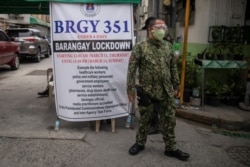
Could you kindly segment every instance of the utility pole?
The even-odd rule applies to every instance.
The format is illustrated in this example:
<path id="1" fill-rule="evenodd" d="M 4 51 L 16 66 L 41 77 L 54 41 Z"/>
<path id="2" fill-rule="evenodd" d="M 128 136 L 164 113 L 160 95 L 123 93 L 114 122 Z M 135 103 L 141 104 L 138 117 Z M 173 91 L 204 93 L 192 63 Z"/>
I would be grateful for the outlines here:
<path id="1" fill-rule="evenodd" d="M 184 33 L 183 50 L 182 65 L 181 82 L 181 88 L 182 92 L 180 98 L 180 104 L 184 103 L 183 102 L 183 97 L 184 89 L 185 83 L 184 85 L 185 79 L 185 74 L 186 62 L 187 46 L 188 30 L 189 23 L 190 9 L 190 0 L 186 0 L 185 17 L 185 26 Z"/>

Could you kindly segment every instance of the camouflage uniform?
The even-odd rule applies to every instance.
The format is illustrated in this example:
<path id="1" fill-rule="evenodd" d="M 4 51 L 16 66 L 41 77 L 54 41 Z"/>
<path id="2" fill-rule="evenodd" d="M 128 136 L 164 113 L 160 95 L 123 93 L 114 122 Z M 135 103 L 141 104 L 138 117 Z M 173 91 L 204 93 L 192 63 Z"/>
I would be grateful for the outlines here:
<path id="1" fill-rule="evenodd" d="M 134 88 L 135 78 L 137 67 L 139 71 L 139 84 L 143 89 L 145 93 L 151 97 L 151 101 L 150 105 L 146 106 L 139 106 L 140 118 L 139 124 L 139 128 L 136 137 L 136 142 L 140 145 L 145 145 L 147 138 L 147 134 L 149 130 L 152 117 L 153 113 L 153 105 L 159 105 L 158 110 L 160 117 L 160 129 L 162 133 L 165 144 L 165 150 L 169 151 L 171 150 L 175 150 L 176 146 L 174 130 L 175 124 L 175 111 L 176 109 L 174 105 L 174 92 L 173 88 L 176 86 L 179 86 L 179 78 L 175 58 L 173 57 L 172 46 L 169 42 L 165 41 L 155 41 L 149 38 L 145 41 L 143 41 L 135 45 L 132 51 L 132 54 L 129 61 L 128 73 L 127 78 L 127 94 L 134 94 Z"/>

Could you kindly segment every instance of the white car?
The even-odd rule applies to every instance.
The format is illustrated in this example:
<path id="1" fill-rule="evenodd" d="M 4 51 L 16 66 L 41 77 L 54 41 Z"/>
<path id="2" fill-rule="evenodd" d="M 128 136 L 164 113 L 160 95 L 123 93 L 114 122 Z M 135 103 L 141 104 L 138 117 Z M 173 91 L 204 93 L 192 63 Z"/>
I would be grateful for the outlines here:
<path id="1" fill-rule="evenodd" d="M 7 29 L 6 32 L 10 37 L 15 38 L 15 41 L 20 42 L 21 45 L 20 50 L 20 54 L 21 58 L 33 58 L 36 62 L 40 62 L 41 58 L 41 56 L 43 53 L 45 57 L 49 57 L 51 53 L 51 50 L 50 45 L 47 39 L 42 34 L 40 30 L 28 28 L 9 28 L 11 29 Z"/>

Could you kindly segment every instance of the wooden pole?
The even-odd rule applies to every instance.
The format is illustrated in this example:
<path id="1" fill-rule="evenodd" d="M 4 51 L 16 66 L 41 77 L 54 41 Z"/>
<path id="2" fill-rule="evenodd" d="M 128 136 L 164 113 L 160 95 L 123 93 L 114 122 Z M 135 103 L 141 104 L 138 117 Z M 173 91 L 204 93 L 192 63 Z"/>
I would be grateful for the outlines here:
<path id="1" fill-rule="evenodd" d="M 180 104 L 184 103 L 183 102 L 184 87 L 185 85 L 184 80 L 185 82 L 185 74 L 186 62 L 187 46 L 188 30 L 189 21 L 190 11 L 190 0 L 186 0 L 185 17 L 185 26 L 184 33 L 183 50 L 182 63 L 181 80 L 181 89 Z"/>

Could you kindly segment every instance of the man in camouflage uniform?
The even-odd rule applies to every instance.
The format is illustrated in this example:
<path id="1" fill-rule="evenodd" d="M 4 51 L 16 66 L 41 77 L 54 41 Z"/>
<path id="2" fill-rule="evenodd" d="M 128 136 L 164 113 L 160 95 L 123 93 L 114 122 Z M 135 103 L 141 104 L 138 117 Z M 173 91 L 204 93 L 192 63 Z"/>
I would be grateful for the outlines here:
<path id="1" fill-rule="evenodd" d="M 154 105 L 154 110 L 151 121 L 151 125 L 149 130 L 148 135 L 156 134 L 160 133 L 159 128 L 159 120 L 158 111 L 157 107 L 159 106 Z M 143 26 L 141 30 L 147 30 L 149 23 L 152 20 L 157 18 L 155 17 L 148 17 L 145 22 L 145 26 L 144 27 Z M 147 38 L 149 34 L 148 33 L 147 31 Z"/>
<path id="2" fill-rule="evenodd" d="M 133 103 L 135 100 L 135 81 L 136 71 L 138 68 L 139 74 L 139 87 L 137 87 L 137 94 L 139 98 L 138 103 L 140 115 L 139 128 L 136 137 L 136 142 L 129 150 L 130 155 L 135 155 L 144 149 L 144 145 L 146 144 L 147 136 L 150 127 L 150 123 L 152 118 L 154 105 L 158 105 L 158 110 L 160 117 L 160 129 L 162 133 L 165 144 L 165 155 L 183 160 L 188 160 L 189 154 L 176 149 L 175 134 L 174 135 L 175 119 L 175 115 L 174 96 L 179 89 L 179 79 L 178 72 L 175 60 L 173 56 L 172 47 L 170 43 L 163 40 L 167 28 L 163 20 L 154 18 L 150 21 L 147 29 L 148 33 L 148 37 L 146 40 L 139 43 L 134 46 L 129 62 L 127 78 L 127 90 L 129 101 Z"/>

